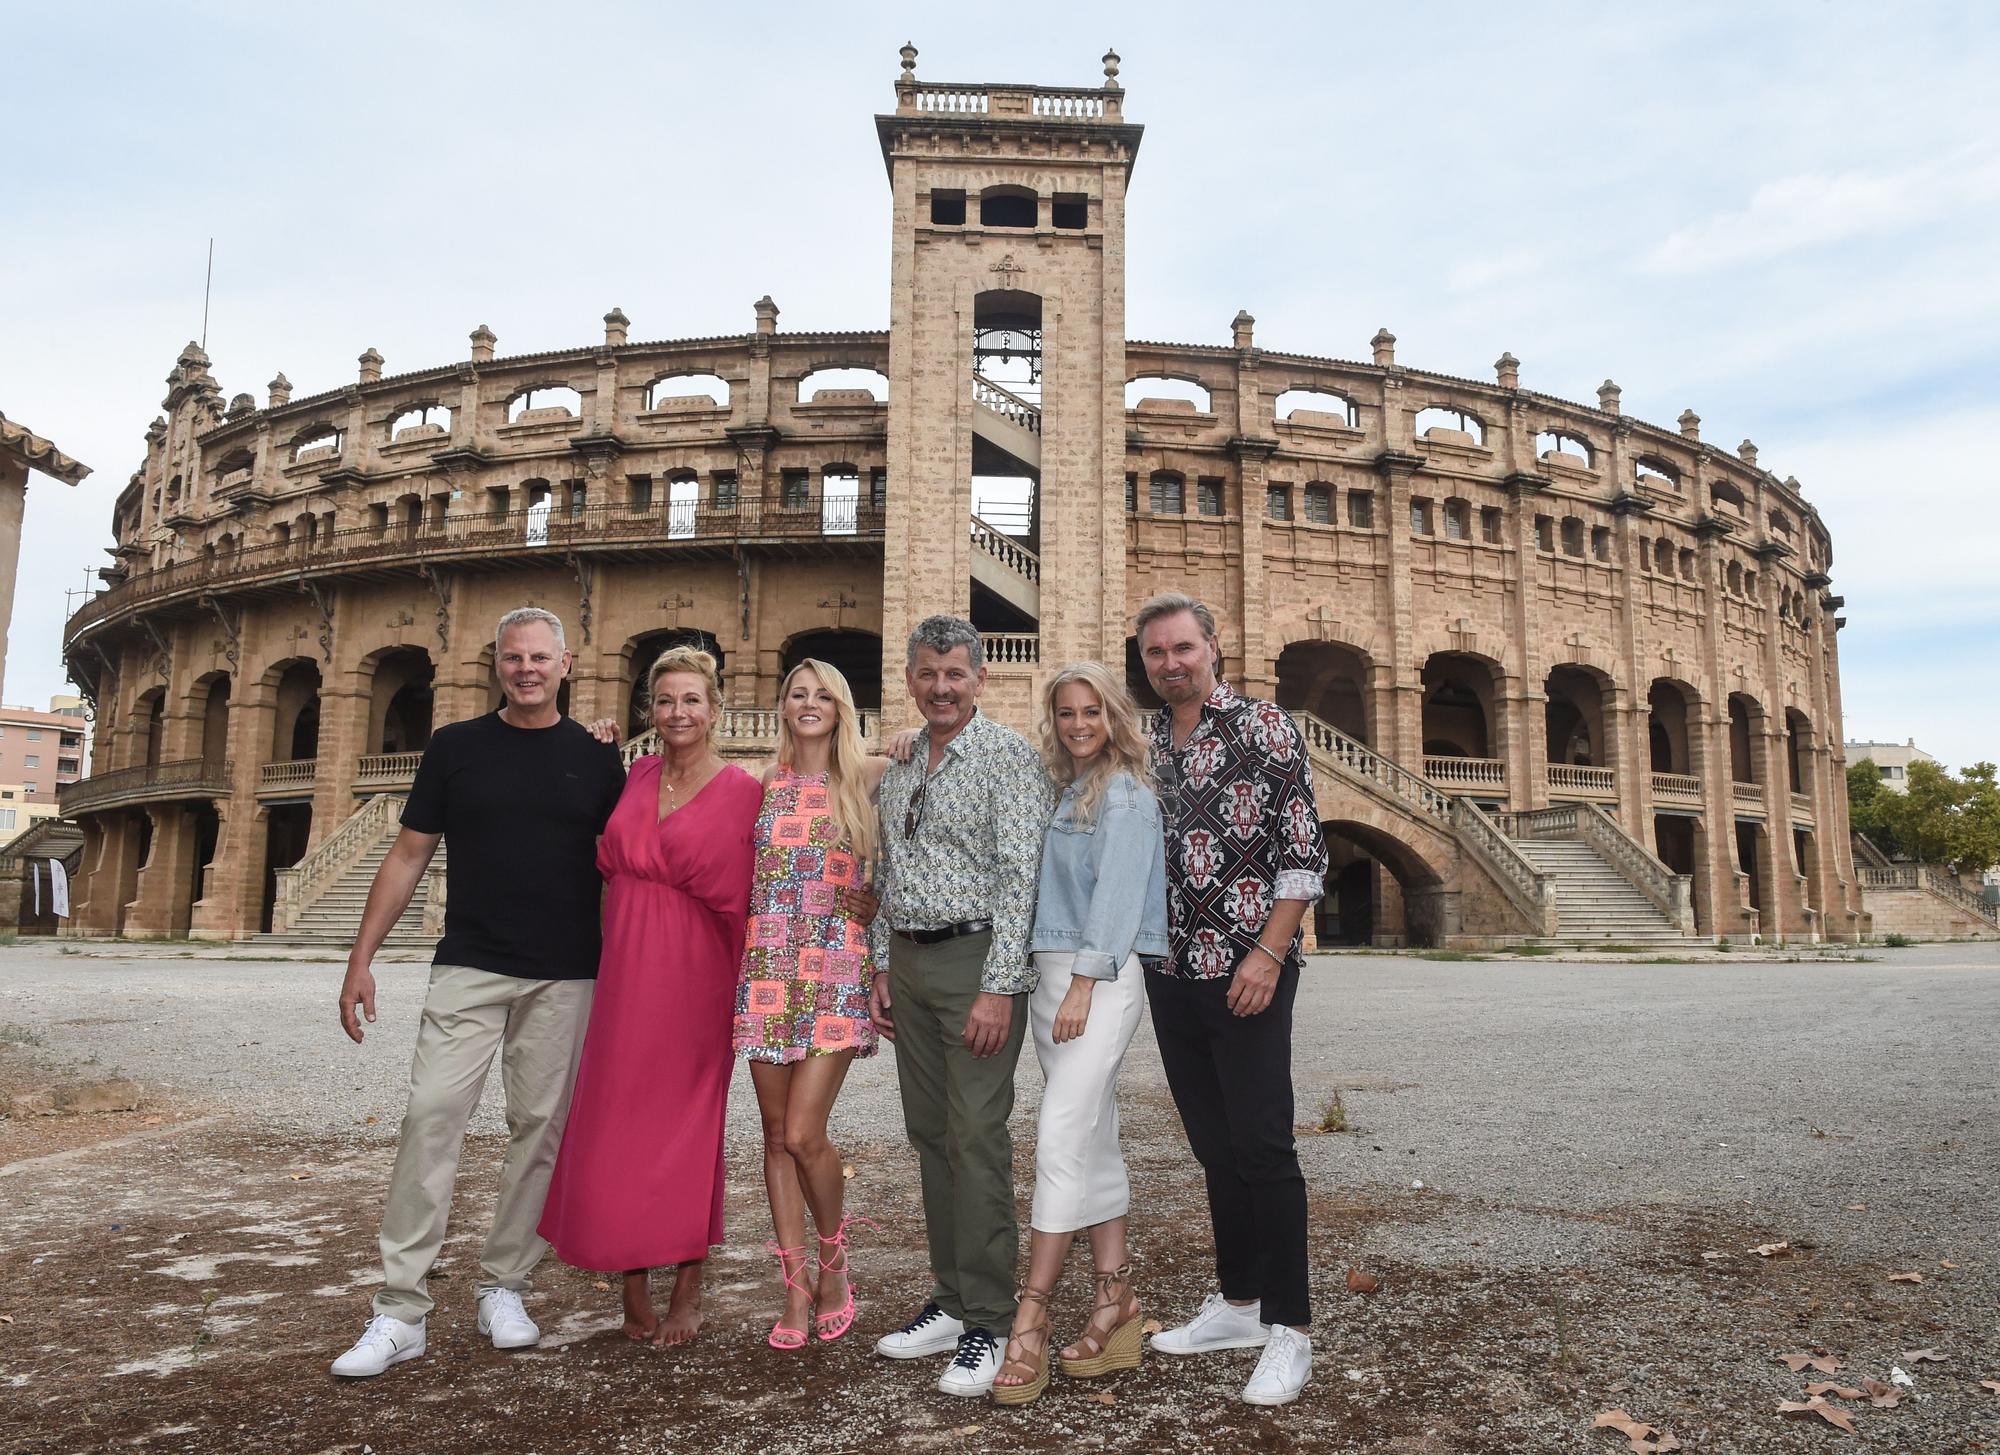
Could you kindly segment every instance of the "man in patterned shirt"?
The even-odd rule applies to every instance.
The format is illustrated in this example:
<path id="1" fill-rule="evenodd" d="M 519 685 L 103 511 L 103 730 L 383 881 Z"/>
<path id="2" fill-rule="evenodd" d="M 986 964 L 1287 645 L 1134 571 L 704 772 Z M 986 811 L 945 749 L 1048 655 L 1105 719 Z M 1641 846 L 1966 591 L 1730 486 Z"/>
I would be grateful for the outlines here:
<path id="1" fill-rule="evenodd" d="M 1037 752 L 1020 736 L 977 711 L 986 678 L 981 635 L 968 621 L 935 615 L 921 622 L 907 644 L 906 685 L 927 722 L 907 763 L 891 763 L 880 785 L 881 845 L 874 885 L 882 905 L 869 930 L 873 963 L 869 1013 L 882 1037 L 893 1040 L 908 1135 L 918 1154 L 934 1288 L 924 1308 L 907 1326 L 878 1340 L 876 1352 L 894 1359 L 957 1351 L 938 1383 L 945 1393 L 975 1397 L 990 1391 L 1000 1362 L 994 1332 L 1012 1327 L 1018 1243 L 1009 1120 L 1033 977 L 1028 951 L 1043 835 L 1054 808 L 1054 788 Z"/>
<path id="2" fill-rule="evenodd" d="M 1153 723 L 1153 758 L 1164 814 L 1172 957 L 1166 972 L 1147 971 L 1148 998 L 1166 1078 L 1207 1184 L 1219 1286 L 1187 1324 L 1153 1336 L 1152 1348 L 1176 1356 L 1255 1346 L 1264 1349 L 1242 1398 L 1274 1406 L 1295 1400 L 1310 1374 L 1306 1187 L 1292 1138 L 1291 1021 L 1302 959 L 1299 928 L 1306 909 L 1322 894 L 1327 860 L 1304 743 L 1290 716 L 1270 702 L 1243 698 L 1220 679 L 1216 623 L 1207 606 L 1183 594 L 1162 594 L 1146 602 L 1136 617 L 1137 642 L 1148 679 L 1165 704 Z"/>

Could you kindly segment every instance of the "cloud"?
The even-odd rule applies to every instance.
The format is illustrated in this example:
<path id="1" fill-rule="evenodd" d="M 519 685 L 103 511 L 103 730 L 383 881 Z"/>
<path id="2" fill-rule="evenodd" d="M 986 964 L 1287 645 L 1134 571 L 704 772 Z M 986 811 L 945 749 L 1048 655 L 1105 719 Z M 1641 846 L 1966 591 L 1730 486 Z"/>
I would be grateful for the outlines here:
<path id="1" fill-rule="evenodd" d="M 2000 198 L 2000 155 L 1968 148 L 1897 171 L 1850 171 L 1799 174 L 1759 186 L 1745 208 L 1716 215 L 1672 232 L 1640 260 L 1641 271 L 1667 275 L 1696 274 L 1764 260 L 1869 234 L 1895 232 Z"/>

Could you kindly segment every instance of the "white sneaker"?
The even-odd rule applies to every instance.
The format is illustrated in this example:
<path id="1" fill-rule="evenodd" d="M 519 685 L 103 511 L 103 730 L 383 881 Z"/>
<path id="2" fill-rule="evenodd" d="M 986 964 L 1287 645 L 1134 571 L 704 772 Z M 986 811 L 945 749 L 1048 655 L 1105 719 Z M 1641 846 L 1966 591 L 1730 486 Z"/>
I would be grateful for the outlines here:
<path id="1" fill-rule="evenodd" d="M 1289 1403 L 1297 1399 L 1311 1372 L 1311 1346 L 1309 1338 L 1303 1333 L 1286 1325 L 1274 1325 L 1269 1328 L 1269 1337 L 1255 1370 L 1242 1395 L 1244 1402 L 1255 1405 L 1276 1406 Z"/>
<path id="2" fill-rule="evenodd" d="M 1180 1327 L 1164 1330 L 1151 1336 L 1150 1345 L 1157 1352 L 1179 1356 L 1199 1354 L 1230 1349 L 1264 1347 L 1272 1333 L 1271 1327 L 1259 1321 L 1259 1304 L 1236 1307 L 1219 1294 L 1210 1294 L 1190 1321 Z"/>
<path id="3" fill-rule="evenodd" d="M 392 1365 L 423 1355 L 426 1348 L 425 1322 L 408 1323 L 387 1315 L 377 1315 L 371 1318 L 359 1340 L 331 1365 L 331 1374 L 345 1378 L 363 1378 L 379 1375 Z"/>
<path id="4" fill-rule="evenodd" d="M 876 1354 L 895 1359 L 909 1359 L 944 1353 L 955 1349 L 966 1329 L 961 1321 L 945 1313 L 934 1303 L 927 1303 L 917 1317 L 902 1328 L 879 1338 L 874 1345 Z"/>
<path id="5" fill-rule="evenodd" d="M 984 1396 L 991 1393 L 1001 1362 L 999 1345 L 985 1328 L 974 1327 L 967 1330 L 958 1341 L 956 1355 L 939 1379 L 938 1388 L 943 1393 L 966 1397 Z"/>
<path id="6" fill-rule="evenodd" d="M 541 1336 L 539 1328 L 527 1315 L 518 1292 L 507 1288 L 495 1288 L 479 1294 L 477 1323 L 480 1333 L 490 1335 L 493 1346 L 501 1351 L 529 1347 L 538 1343 Z"/>

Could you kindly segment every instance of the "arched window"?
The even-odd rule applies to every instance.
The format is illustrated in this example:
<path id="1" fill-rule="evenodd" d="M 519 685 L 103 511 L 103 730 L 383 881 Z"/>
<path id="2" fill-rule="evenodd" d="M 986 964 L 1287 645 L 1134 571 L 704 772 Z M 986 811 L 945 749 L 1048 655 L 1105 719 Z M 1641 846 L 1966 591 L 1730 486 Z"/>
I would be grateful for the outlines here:
<path id="1" fill-rule="evenodd" d="M 580 416 L 581 396 L 577 390 L 564 385 L 536 385 L 522 391 L 510 400 L 508 406 L 508 423 L 527 423 Z"/>
<path id="2" fill-rule="evenodd" d="M 388 429 L 390 441 L 448 435 L 451 421 L 451 409 L 433 402 L 413 406 L 400 412 L 390 420 Z"/>
<path id="3" fill-rule="evenodd" d="M 340 454 L 342 446 L 342 431 L 328 422 L 309 426 L 293 439 L 292 458 L 294 463 L 333 458 Z"/>
<path id="4" fill-rule="evenodd" d="M 1725 481 L 1711 481 L 1710 490 L 1711 501 L 1713 505 L 1739 515 L 1744 513 L 1746 505 L 1745 497 L 1737 487 Z"/>
<path id="5" fill-rule="evenodd" d="M 799 403 L 850 403 L 863 402 L 862 395 L 877 402 L 886 402 L 888 398 L 888 377 L 878 370 L 864 367 L 837 367 L 815 370 L 800 379 L 796 398 Z"/>
<path id="6" fill-rule="evenodd" d="M 1289 421 L 1297 424 L 1339 427 L 1352 429 L 1359 427 L 1359 408 L 1353 401 L 1336 392 L 1298 388 L 1283 391 L 1275 400 L 1274 415 L 1277 422 Z"/>
<path id="7" fill-rule="evenodd" d="M 1211 395 L 1209 390 L 1194 381 L 1163 376 L 1139 376 L 1128 381 L 1125 387 L 1125 406 L 1128 410 L 1141 408 L 1155 402 L 1182 401 L 1191 402 L 1199 413 L 1211 413 Z"/>
<path id="8" fill-rule="evenodd" d="M 860 492 L 860 475 L 852 464 L 839 463 L 826 465 L 822 472 L 822 532 L 827 535 L 851 535 L 857 533 Z"/>
<path id="9" fill-rule="evenodd" d="M 1034 228 L 1037 224 L 1037 196 L 1031 189 L 1018 186 L 1002 185 L 985 188 L 980 195 L 979 219 L 981 227 L 1004 228 Z"/>
<path id="10" fill-rule="evenodd" d="M 1582 437 L 1561 430 L 1545 430 L 1537 435 L 1537 450 L 1543 460 L 1559 457 L 1594 468 L 1595 453 L 1594 447 Z"/>
<path id="11" fill-rule="evenodd" d="M 646 390 L 645 405 L 646 410 L 698 409 L 729 406 L 730 392 L 727 381 L 712 373 L 668 374 L 652 382 Z"/>
<path id="12" fill-rule="evenodd" d="M 1739 562 L 1731 561 L 1728 566 L 1726 576 L 1727 588 L 1731 594 L 1742 595 L 1744 580 L 1743 568 Z"/>
<path id="13" fill-rule="evenodd" d="M 1418 438 L 1444 443 L 1471 444 L 1484 447 L 1486 427 L 1478 417 L 1453 406 L 1430 406 L 1416 413 L 1414 424 Z"/>
<path id="14" fill-rule="evenodd" d="M 677 469 L 667 475 L 668 515 L 668 539 L 688 539 L 696 535 L 699 494 L 699 482 L 695 472 L 689 469 Z"/>
<path id="15" fill-rule="evenodd" d="M 1635 485 L 1667 489 L 1678 493 L 1681 488 L 1681 478 L 1679 470 L 1669 462 L 1656 457 L 1640 456 L 1634 462 L 1634 481 Z"/>

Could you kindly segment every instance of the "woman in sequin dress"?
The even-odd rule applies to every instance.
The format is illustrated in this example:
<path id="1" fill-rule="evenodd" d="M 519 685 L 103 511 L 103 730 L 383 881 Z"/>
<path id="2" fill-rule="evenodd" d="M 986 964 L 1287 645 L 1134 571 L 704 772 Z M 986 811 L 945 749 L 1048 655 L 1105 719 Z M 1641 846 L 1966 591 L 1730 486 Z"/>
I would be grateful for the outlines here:
<path id="1" fill-rule="evenodd" d="M 774 1349 L 794 1350 L 806 1344 L 808 1318 L 821 1341 L 838 1339 L 852 1327 L 856 1309 L 847 1274 L 847 1222 L 841 1157 L 827 1136 L 828 1115 L 854 1057 L 874 1054 L 877 1036 L 866 1012 L 871 970 L 863 924 L 844 911 L 843 891 L 863 884 L 878 841 L 876 795 L 886 760 L 865 754 L 849 685 L 836 667 L 809 658 L 792 669 L 782 685 L 777 759 L 764 776 L 764 799 L 755 832 L 755 867 L 745 950 L 737 992 L 734 1045 L 749 1064 L 763 1124 L 765 1175 L 785 1292 L 785 1308 L 767 1340 Z M 806 1280 L 808 1208 L 817 1230 L 817 1281 Z"/>

